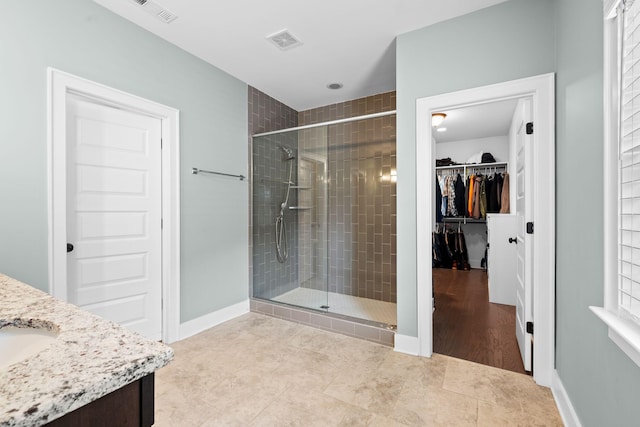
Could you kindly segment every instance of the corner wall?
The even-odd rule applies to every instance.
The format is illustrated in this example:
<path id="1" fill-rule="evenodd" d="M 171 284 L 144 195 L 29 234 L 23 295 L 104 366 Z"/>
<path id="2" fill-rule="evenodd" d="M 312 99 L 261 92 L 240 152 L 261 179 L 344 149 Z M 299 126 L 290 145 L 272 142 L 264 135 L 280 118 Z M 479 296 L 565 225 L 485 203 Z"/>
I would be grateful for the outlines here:
<path id="1" fill-rule="evenodd" d="M 557 256 L 556 285 L 556 369 L 583 426 L 625 426 L 638 425 L 638 405 L 640 393 L 640 369 L 608 338 L 606 326 L 587 308 L 591 305 L 603 306 L 603 149 L 603 5 L 601 0 L 556 0 L 557 51 L 556 110 L 557 114 L 556 185 Z M 583 182 L 588 177 L 588 186 Z"/>
<path id="2" fill-rule="evenodd" d="M 48 290 L 47 239 L 47 95 L 46 70 L 48 66 L 179 109 L 181 145 L 181 321 L 185 322 L 248 299 L 247 261 L 248 257 L 248 195 L 246 182 L 189 173 L 193 167 L 247 175 L 247 88 L 245 84 L 88 0 L 35 0 L 30 2 L 6 2 L 3 6 L 7 18 L 0 27 L 0 38 L 3 42 L 0 72 L 0 113 L 3 119 L 0 129 L 0 195 L 2 202 L 0 217 L 0 271 L 43 290 Z"/>
<path id="3" fill-rule="evenodd" d="M 553 0 L 513 0 L 463 16 L 401 35 L 397 38 L 397 96 L 398 114 L 397 118 L 398 136 L 397 142 L 398 164 L 397 208 L 398 238 L 398 334 L 417 338 L 416 276 L 417 262 L 431 262 L 416 259 L 416 224 L 423 219 L 416 218 L 416 120 L 429 118 L 416 118 L 416 100 L 424 97 L 553 72 L 555 68 L 555 36 Z"/>

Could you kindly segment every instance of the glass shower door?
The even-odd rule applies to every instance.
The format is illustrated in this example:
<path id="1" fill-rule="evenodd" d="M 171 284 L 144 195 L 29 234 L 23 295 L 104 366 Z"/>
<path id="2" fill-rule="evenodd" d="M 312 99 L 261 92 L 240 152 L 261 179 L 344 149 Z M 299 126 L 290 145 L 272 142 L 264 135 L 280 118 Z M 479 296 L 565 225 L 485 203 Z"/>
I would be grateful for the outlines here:
<path id="1" fill-rule="evenodd" d="M 327 179 L 327 152 L 326 127 L 322 127 L 299 131 L 298 195 L 298 217 L 299 229 L 298 242 L 300 263 L 299 268 L 300 292 L 309 296 L 304 305 L 305 307 L 324 310 L 329 309 L 328 296 L 328 230 L 327 223 L 328 213 L 327 208 L 328 202 Z"/>
<path id="2" fill-rule="evenodd" d="M 327 169 L 327 127 L 311 128 L 253 137 L 253 202 L 252 206 L 253 270 L 253 298 L 260 298 L 317 310 L 328 310 L 328 294 Z"/>

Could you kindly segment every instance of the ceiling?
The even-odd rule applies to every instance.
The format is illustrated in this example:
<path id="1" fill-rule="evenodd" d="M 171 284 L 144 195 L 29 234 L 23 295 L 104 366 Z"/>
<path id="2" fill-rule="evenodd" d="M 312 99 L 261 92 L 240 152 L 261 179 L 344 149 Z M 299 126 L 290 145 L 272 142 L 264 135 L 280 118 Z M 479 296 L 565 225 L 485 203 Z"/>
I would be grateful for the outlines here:
<path id="1" fill-rule="evenodd" d="M 509 99 L 461 108 L 441 111 L 447 115 L 445 119 L 438 128 L 446 128 L 446 132 L 433 132 L 432 134 L 437 143 L 467 140 L 498 136 L 507 136 L 508 134 L 518 101 L 518 99 Z"/>
<path id="2" fill-rule="evenodd" d="M 147 11 L 152 4 L 138 5 L 145 0 L 93 0 L 106 8 L 217 67 L 299 111 L 395 90 L 395 39 L 398 35 L 505 1 L 501 0 L 464 0 L 452 1 L 430 0 L 327 0 L 309 2 L 297 0 L 273 0 L 269 1 L 247 0 L 222 1 L 204 0 L 149 0 L 178 16 L 173 22 L 166 24 Z M 302 43 L 300 46 L 282 51 L 265 38 L 285 28 Z M 340 82 L 344 86 L 338 90 L 327 89 L 327 84 Z"/>

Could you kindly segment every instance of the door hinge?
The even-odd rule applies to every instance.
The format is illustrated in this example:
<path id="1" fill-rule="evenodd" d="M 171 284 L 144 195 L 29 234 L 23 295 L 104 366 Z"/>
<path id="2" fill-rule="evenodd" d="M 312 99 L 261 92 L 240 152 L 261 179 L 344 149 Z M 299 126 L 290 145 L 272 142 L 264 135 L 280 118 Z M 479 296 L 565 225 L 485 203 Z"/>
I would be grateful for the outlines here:
<path id="1" fill-rule="evenodd" d="M 530 122 L 526 123 L 526 134 L 529 135 L 533 134 L 533 122 Z"/>
<path id="2" fill-rule="evenodd" d="M 527 222 L 526 225 L 526 233 L 529 234 L 533 234 L 534 232 L 534 223 L 532 222 Z"/>
<path id="3" fill-rule="evenodd" d="M 163 229 L 163 220 L 161 217 L 161 229 Z"/>
<path id="4" fill-rule="evenodd" d="M 534 333 L 534 326 L 533 322 L 526 322 L 526 332 L 533 335 Z"/>

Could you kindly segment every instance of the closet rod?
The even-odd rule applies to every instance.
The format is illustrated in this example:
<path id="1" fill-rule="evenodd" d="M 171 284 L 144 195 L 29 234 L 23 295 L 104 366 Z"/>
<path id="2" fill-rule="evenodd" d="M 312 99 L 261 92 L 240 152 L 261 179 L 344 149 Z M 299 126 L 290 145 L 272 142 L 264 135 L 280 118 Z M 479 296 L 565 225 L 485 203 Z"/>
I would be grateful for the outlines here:
<path id="1" fill-rule="evenodd" d="M 481 168 L 496 167 L 504 167 L 508 165 L 508 162 L 495 162 L 493 163 L 467 164 L 463 164 L 447 166 L 436 166 L 436 170 L 459 169 L 464 169 L 462 168 L 471 169 L 475 168 L 479 169 Z"/>

